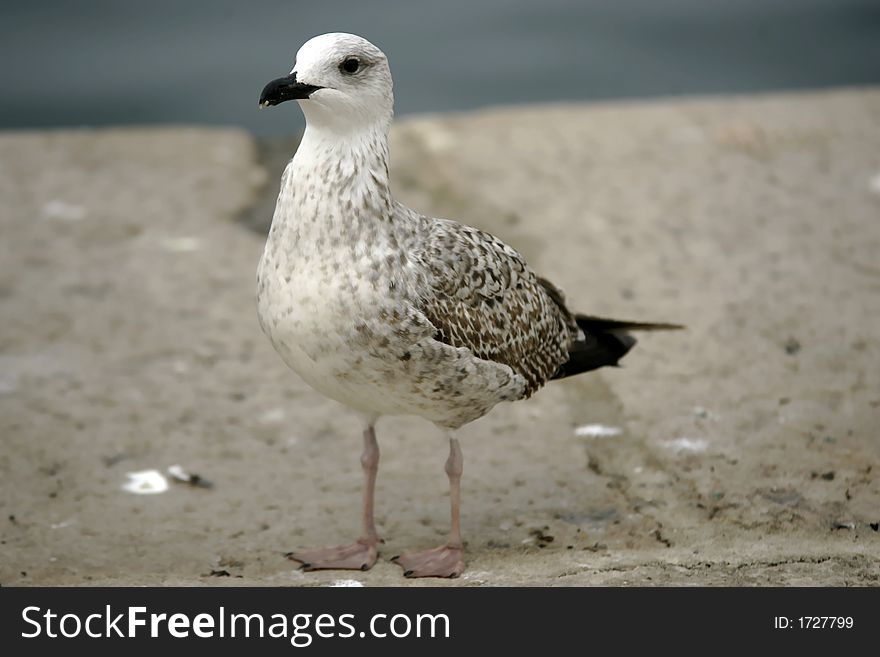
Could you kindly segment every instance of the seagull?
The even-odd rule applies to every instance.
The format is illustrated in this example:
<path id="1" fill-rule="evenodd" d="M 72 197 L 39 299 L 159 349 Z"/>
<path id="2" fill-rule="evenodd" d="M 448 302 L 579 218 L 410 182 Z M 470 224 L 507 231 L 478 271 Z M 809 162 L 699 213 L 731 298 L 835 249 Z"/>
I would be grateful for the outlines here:
<path id="1" fill-rule="evenodd" d="M 680 328 L 671 324 L 618 321 L 570 312 L 562 292 L 547 280 L 535 274 L 518 252 L 491 234 L 454 221 L 426 216 L 395 201 L 390 189 L 388 136 L 393 114 L 392 76 L 385 53 L 364 38 L 352 34 L 330 33 L 311 38 L 299 49 L 292 72 L 265 85 L 258 104 L 265 108 L 296 99 L 307 121 L 301 143 L 284 171 L 272 223 L 257 274 L 257 305 L 261 327 L 284 362 L 315 390 L 358 412 L 364 426 L 361 462 L 364 476 L 361 535 L 353 544 L 295 551 L 286 555 L 306 569 L 370 569 L 377 561 L 380 540 L 374 521 L 374 493 L 380 454 L 374 425 L 381 416 L 416 415 L 431 421 L 448 434 L 449 454 L 445 464 L 451 498 L 451 531 L 444 545 L 392 558 L 408 577 L 457 577 L 465 568 L 459 517 L 463 454 L 454 430 L 488 413 L 499 402 L 526 399 L 547 382 L 618 363 L 636 342 L 628 331 Z"/>

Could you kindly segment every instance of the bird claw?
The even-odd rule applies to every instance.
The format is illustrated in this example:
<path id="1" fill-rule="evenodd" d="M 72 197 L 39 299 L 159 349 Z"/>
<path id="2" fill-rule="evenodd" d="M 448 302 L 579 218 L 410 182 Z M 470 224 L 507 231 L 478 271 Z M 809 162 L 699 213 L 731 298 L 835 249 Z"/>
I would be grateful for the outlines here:
<path id="1" fill-rule="evenodd" d="M 285 556 L 290 559 L 301 563 L 300 570 L 309 571 L 328 569 L 368 570 L 375 564 L 378 555 L 375 543 L 359 541 L 350 545 L 338 546 L 289 552 Z"/>
<path id="2" fill-rule="evenodd" d="M 462 548 L 446 545 L 416 553 L 402 555 L 392 560 L 404 569 L 403 575 L 408 578 L 431 577 L 456 578 L 463 572 L 465 567 Z"/>

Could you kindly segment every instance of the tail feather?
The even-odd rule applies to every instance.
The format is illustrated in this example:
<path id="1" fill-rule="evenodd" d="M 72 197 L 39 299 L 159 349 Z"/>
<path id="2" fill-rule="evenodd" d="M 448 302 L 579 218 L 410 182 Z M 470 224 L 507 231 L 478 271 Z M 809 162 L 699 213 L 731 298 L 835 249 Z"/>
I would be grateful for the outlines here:
<path id="1" fill-rule="evenodd" d="M 674 330 L 685 329 L 683 325 L 668 323 L 640 322 L 636 322 L 603 318 L 580 314 L 576 314 L 575 318 L 578 325 L 582 330 L 586 331 L 585 323 L 590 330 L 598 330 L 602 331 L 613 330 L 632 330 L 643 331 Z"/>
<path id="2" fill-rule="evenodd" d="M 635 322 L 615 320 L 584 315 L 575 315 L 575 320 L 583 335 L 570 348 L 568 361 L 560 366 L 552 378 L 558 379 L 593 370 L 606 366 L 618 366 L 620 359 L 627 354 L 637 341 L 628 331 L 678 330 L 685 327 L 676 324 Z"/>

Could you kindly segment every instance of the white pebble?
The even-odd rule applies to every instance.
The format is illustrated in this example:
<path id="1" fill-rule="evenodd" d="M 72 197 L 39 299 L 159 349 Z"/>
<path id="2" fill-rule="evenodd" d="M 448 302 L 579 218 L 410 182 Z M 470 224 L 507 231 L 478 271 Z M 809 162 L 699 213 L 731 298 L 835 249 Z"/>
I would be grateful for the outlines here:
<path id="1" fill-rule="evenodd" d="M 148 470 L 144 471 L 126 473 L 129 481 L 122 485 L 122 490 L 135 494 L 156 494 L 165 492 L 169 487 L 167 479 L 157 470 Z"/>
<path id="2" fill-rule="evenodd" d="M 85 208 L 58 200 L 54 200 L 45 204 L 41 209 L 41 214 L 46 218 L 67 221 L 77 221 L 83 219 L 86 213 Z"/>
<path id="3" fill-rule="evenodd" d="M 575 428 L 574 433 L 576 437 L 588 437 L 592 438 L 605 437 L 611 437 L 616 436 L 622 433 L 622 429 L 618 427 L 599 424 L 595 423 L 596 424 L 586 424 Z"/>
<path id="4" fill-rule="evenodd" d="M 705 451 L 708 446 L 708 441 L 701 439 L 692 439 L 685 437 L 680 437 L 666 442 L 667 446 L 678 451 L 685 451 L 698 452 Z"/>
<path id="5" fill-rule="evenodd" d="M 164 249 L 170 252 L 177 253 L 184 253 L 196 251 L 201 248 L 201 242 L 199 239 L 192 237 L 170 237 L 162 240 L 161 244 Z"/>

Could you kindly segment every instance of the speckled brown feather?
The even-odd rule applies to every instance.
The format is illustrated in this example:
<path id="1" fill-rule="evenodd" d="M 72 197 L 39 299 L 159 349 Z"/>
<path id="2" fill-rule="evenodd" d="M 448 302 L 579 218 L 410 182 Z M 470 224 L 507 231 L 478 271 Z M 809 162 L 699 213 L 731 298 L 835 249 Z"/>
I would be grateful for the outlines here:
<path id="1" fill-rule="evenodd" d="M 535 274 L 515 250 L 487 232 L 446 220 L 434 220 L 424 248 L 417 256 L 428 277 L 420 309 L 437 330 L 436 339 L 455 347 L 464 347 L 480 358 L 508 365 L 528 382 L 523 397 L 528 397 L 550 379 L 569 356 L 568 348 L 576 339 L 578 329 L 573 317 L 566 309 L 560 292 Z"/>

